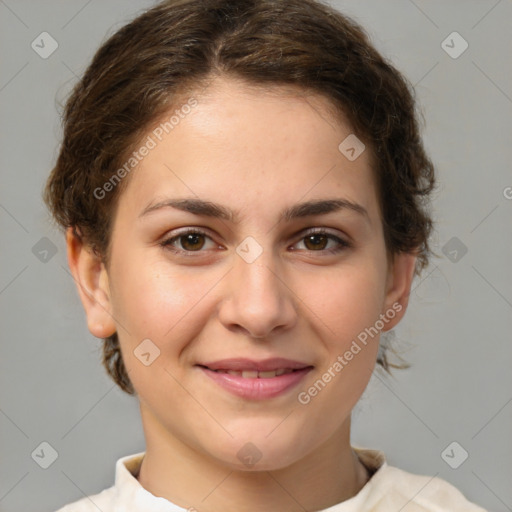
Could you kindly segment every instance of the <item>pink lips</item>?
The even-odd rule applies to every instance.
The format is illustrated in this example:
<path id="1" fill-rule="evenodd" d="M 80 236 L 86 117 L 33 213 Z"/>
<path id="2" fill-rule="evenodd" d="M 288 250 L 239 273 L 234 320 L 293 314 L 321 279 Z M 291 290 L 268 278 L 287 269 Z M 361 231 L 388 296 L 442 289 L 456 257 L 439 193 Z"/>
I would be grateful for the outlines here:
<path id="1" fill-rule="evenodd" d="M 259 361 L 242 358 L 221 360 L 199 364 L 199 368 L 210 378 L 216 382 L 222 387 L 233 394 L 246 399 L 261 400 L 279 396 L 299 383 L 312 368 L 312 366 L 300 362 L 282 358 L 275 358 Z"/>

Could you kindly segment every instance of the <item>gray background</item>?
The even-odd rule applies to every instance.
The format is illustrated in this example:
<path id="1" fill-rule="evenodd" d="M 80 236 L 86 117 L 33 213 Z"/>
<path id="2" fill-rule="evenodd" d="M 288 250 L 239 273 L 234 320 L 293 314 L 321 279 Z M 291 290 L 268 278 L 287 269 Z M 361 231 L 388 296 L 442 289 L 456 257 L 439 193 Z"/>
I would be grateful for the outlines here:
<path id="1" fill-rule="evenodd" d="M 438 225 L 433 245 L 439 255 L 415 285 L 408 313 L 396 332 L 411 368 L 387 378 L 376 372 L 354 414 L 353 444 L 385 450 L 389 463 L 411 472 L 439 476 L 456 485 L 469 499 L 495 511 L 512 510 L 511 464 L 512 456 L 512 343 L 512 285 L 511 198 L 512 75 L 511 71 L 512 7 L 511 0 L 414 0 L 331 1 L 331 3 L 366 26 L 376 45 L 414 82 L 426 121 L 425 142 L 437 167 L 440 185 L 433 202 Z M 96 493 L 112 484 L 116 458 L 145 449 L 136 400 L 118 391 L 100 366 L 100 342 L 89 334 L 73 280 L 68 273 L 63 236 L 52 225 L 41 201 L 41 189 L 56 157 L 60 133 L 59 106 L 103 39 L 153 2 L 117 0 L 45 0 L 0 0 L 0 165 L 1 173 L 0 206 L 1 240 L 0 291 L 2 354 L 0 361 L 0 510 L 4 512 L 51 511 L 86 494 Z M 50 33 L 60 46 L 48 59 L 42 59 L 30 46 L 42 31 Z M 44 471 L 30 455 L 45 440 L 58 451 L 58 459 Z M 456 470 L 449 467 L 440 454 L 454 440 L 470 455 Z M 455 30 L 469 43 L 469 48 L 455 60 L 440 45 Z M 463 451 L 456 446 L 452 458 L 456 463 Z M 461 259 L 461 243 L 468 249 Z"/>

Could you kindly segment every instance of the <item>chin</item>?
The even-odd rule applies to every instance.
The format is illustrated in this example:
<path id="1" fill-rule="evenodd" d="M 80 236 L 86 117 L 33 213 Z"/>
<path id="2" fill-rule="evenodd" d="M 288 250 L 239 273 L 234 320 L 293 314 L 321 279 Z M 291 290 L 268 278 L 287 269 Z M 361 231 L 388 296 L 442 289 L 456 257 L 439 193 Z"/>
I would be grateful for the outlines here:
<path id="1" fill-rule="evenodd" d="M 242 436 L 236 436 L 227 443 L 220 443 L 213 447 L 210 453 L 212 455 L 232 470 L 253 472 L 277 470 L 285 468 L 296 462 L 300 457 L 301 442 L 305 442 L 299 431 L 295 436 L 289 431 L 284 430 L 278 435 L 274 433 L 268 434 L 275 427 L 275 423 L 271 429 L 261 430 L 253 436 L 247 433 Z"/>

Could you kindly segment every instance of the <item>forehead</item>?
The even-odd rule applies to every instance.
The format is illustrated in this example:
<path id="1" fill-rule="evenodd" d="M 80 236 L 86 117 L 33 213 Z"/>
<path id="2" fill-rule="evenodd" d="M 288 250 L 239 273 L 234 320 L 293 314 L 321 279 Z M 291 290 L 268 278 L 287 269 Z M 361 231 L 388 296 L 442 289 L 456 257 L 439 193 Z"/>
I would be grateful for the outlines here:
<path id="1" fill-rule="evenodd" d="M 293 87 L 267 87 L 251 86 L 239 81 L 217 79 L 200 92 L 183 97 L 161 118 L 151 126 L 141 143 L 151 140 L 152 148 L 136 167 L 124 192 L 132 206 L 140 209 L 146 206 L 149 199 L 162 198 L 167 195 L 172 197 L 197 196 L 232 205 L 237 210 L 251 207 L 269 211 L 269 202 L 289 202 L 336 194 L 363 204 L 369 210 L 375 194 L 369 151 L 365 151 L 354 161 L 350 161 L 340 150 L 339 146 L 348 136 L 353 136 L 350 124 L 339 115 L 334 115 L 335 108 L 325 97 Z"/>

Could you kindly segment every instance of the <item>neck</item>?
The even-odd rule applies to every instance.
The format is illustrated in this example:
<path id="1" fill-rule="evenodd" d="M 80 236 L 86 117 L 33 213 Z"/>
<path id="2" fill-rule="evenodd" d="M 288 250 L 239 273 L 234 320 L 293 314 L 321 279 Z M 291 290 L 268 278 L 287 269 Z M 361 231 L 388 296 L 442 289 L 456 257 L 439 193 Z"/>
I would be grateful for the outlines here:
<path id="1" fill-rule="evenodd" d="M 357 494 L 367 481 L 369 475 L 350 445 L 350 417 L 330 439 L 307 456 L 285 468 L 268 471 L 242 471 L 233 469 L 179 441 L 160 425 L 148 423 L 157 421 L 141 408 L 146 440 L 146 453 L 137 478 L 142 486 L 155 496 L 162 497 L 183 508 L 205 512 L 223 511 L 250 512 L 265 510 L 278 510 L 284 512 L 302 512 L 306 510 L 321 510 L 346 500 Z"/>

